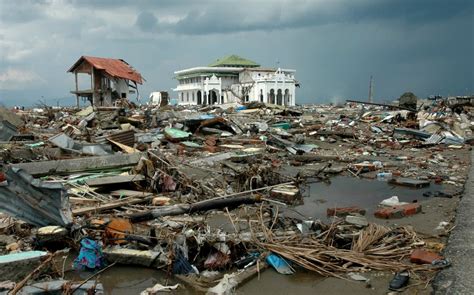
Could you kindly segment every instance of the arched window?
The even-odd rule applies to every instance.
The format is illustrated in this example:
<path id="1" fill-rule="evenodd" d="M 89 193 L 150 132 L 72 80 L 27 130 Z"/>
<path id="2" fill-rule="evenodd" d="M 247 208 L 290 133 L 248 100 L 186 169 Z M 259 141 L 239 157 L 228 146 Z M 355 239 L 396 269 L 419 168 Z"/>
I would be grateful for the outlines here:
<path id="1" fill-rule="evenodd" d="M 275 90 L 273 89 L 271 89 L 269 95 L 269 103 L 271 104 L 275 104 Z"/>
<path id="2" fill-rule="evenodd" d="M 283 105 L 283 99 L 282 90 L 280 89 L 278 89 L 277 94 L 277 105 Z"/>
<path id="3" fill-rule="evenodd" d="M 203 103 L 202 100 L 202 94 L 200 90 L 198 90 L 197 95 L 197 104 L 200 105 Z"/>
<path id="4" fill-rule="evenodd" d="M 289 89 L 285 89 L 284 96 L 284 103 L 286 106 L 290 105 L 290 98 Z"/>

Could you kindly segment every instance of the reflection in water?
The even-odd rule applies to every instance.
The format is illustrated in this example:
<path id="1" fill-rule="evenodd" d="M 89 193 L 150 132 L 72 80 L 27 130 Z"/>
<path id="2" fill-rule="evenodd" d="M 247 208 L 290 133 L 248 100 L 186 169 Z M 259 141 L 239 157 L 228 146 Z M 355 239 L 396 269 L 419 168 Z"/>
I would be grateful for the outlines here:
<path id="1" fill-rule="evenodd" d="M 315 219 L 327 220 L 326 213 L 327 208 L 354 206 L 358 206 L 367 210 L 367 215 L 371 216 L 377 208 L 377 206 L 382 200 L 397 195 L 402 202 L 412 202 L 416 200 L 420 201 L 424 200 L 423 193 L 429 191 L 442 190 L 441 186 L 432 184 L 428 187 L 419 189 L 414 189 L 401 186 L 394 186 L 387 183 L 388 182 L 366 179 L 358 179 L 353 177 L 340 176 L 331 178 L 330 184 L 321 182 L 308 184 L 303 190 L 304 204 L 294 207 L 295 210 L 305 216 Z M 288 215 L 294 215 L 289 210 Z"/>
<path id="2" fill-rule="evenodd" d="M 105 290 L 105 294 L 121 295 L 122 294 L 138 294 L 147 288 L 159 283 L 164 285 L 169 284 L 175 284 L 175 281 L 171 279 L 167 279 L 166 274 L 162 271 L 136 266 L 114 266 L 103 273 L 99 275 L 99 280 L 103 285 Z M 90 276 L 92 272 L 69 272 L 66 278 L 68 279 L 83 280 Z M 190 293 L 184 293 L 182 289 L 167 294 L 192 294 Z"/>

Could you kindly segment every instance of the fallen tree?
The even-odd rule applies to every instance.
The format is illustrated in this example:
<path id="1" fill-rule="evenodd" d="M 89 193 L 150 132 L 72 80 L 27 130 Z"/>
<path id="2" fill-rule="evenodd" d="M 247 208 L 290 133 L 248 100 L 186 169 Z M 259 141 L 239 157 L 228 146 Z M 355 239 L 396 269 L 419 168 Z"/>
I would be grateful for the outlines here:
<path id="1" fill-rule="evenodd" d="M 237 207 L 243 204 L 253 204 L 261 201 L 261 198 L 258 196 L 237 196 L 239 197 L 220 198 L 222 197 L 202 201 L 190 204 L 180 204 L 165 206 L 147 211 L 136 213 L 130 214 L 128 216 L 132 222 L 137 222 L 149 220 L 157 218 L 164 216 L 168 216 L 186 214 L 191 214 L 197 212 L 212 210 L 214 209 L 233 208 Z"/>

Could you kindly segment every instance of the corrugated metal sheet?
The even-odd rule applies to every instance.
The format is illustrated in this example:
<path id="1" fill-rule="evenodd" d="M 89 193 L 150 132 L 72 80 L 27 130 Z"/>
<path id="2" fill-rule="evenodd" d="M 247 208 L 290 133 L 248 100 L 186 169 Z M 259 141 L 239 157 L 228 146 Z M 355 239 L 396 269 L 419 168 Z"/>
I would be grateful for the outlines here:
<path id="1" fill-rule="evenodd" d="M 65 150 L 82 154 L 96 155 L 98 156 L 103 155 L 107 155 L 112 153 L 111 145 L 88 144 L 84 144 L 76 142 L 71 138 L 64 133 L 60 133 L 49 138 L 48 140 L 60 148 Z"/>
<path id="2" fill-rule="evenodd" d="M 143 82 L 143 78 L 140 73 L 135 70 L 127 63 L 121 59 L 117 59 L 96 57 L 86 56 L 82 56 L 67 72 L 73 72 L 75 68 L 81 64 L 84 60 L 91 64 L 95 69 L 102 70 L 112 77 L 116 77 L 130 80 L 140 84 L 144 83 Z"/>
<path id="3" fill-rule="evenodd" d="M 0 140 L 4 141 L 8 141 L 11 140 L 12 137 L 17 134 L 17 128 L 12 124 L 5 120 L 1 121 L 0 122 Z"/>
<path id="4" fill-rule="evenodd" d="M 72 216 L 67 191 L 61 183 L 48 183 L 34 178 L 22 169 L 11 167 L 5 172 L 6 180 L 0 186 L 0 210 L 8 214 L 34 225 L 39 226 L 55 225 L 66 226 L 72 223 Z"/>
<path id="5" fill-rule="evenodd" d="M 97 143 L 103 144 L 107 144 L 111 143 L 106 139 L 110 139 L 117 142 L 124 144 L 128 146 L 133 147 L 135 143 L 135 131 L 133 130 L 125 130 L 127 131 L 123 131 L 115 133 L 111 135 L 107 135 L 98 137 L 95 137 L 94 141 Z"/>
<path id="6" fill-rule="evenodd" d="M 128 146 L 133 147 L 135 143 L 135 131 L 133 130 L 126 130 L 128 131 L 124 131 L 113 134 L 107 137 L 107 138 L 120 143 L 124 144 Z"/>
<path id="7" fill-rule="evenodd" d="M 429 145 L 433 144 L 437 144 L 441 142 L 441 140 L 445 137 L 437 134 L 432 134 L 429 138 L 425 139 L 424 144 Z"/>

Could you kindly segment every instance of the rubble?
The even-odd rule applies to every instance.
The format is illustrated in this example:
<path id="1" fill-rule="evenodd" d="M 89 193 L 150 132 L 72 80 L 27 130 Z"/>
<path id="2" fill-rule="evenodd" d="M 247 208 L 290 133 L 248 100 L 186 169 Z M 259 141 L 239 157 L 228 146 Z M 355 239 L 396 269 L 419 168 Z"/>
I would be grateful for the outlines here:
<path id="1" fill-rule="evenodd" d="M 359 273 L 372 271 L 417 273 L 410 280 L 429 280 L 439 268 L 446 267 L 448 263 L 434 262 L 418 247 L 444 243 L 443 236 L 432 237 L 417 231 L 418 222 L 426 222 L 433 207 L 456 203 L 462 191 L 469 161 L 465 155 L 471 150 L 473 125 L 472 104 L 438 101 L 418 107 L 411 94 L 398 105 L 391 105 L 350 101 L 343 105 L 309 105 L 288 107 L 252 102 L 245 105 L 174 106 L 170 104 L 139 106 L 130 103 L 106 107 L 92 106 L 82 109 L 60 108 L 44 108 L 39 111 L 25 110 L 13 115 L 7 110 L 0 111 L 0 150 L 2 169 L 0 176 L 1 219 L 0 234 L 6 237 L 0 244 L 0 261 L 42 250 L 52 252 L 71 247 L 80 253 L 74 264 L 75 269 L 104 271 L 118 264 L 158 269 L 182 282 L 184 286 L 155 284 L 144 290 L 142 294 L 154 294 L 162 290 L 190 288 L 211 294 L 228 294 L 270 266 L 280 273 L 297 276 L 302 268 L 322 276 L 369 281 Z M 334 177 L 348 177 L 368 183 L 373 180 L 386 191 L 369 191 L 366 202 L 359 203 L 351 194 L 357 187 L 345 188 L 343 202 L 331 201 L 332 196 L 322 196 L 312 188 L 312 184 L 330 185 Z M 37 276 L 19 268 L 17 273 L 9 279 L 22 282 L 23 292 L 35 286 L 72 286 L 100 294 L 100 276 L 81 285 L 51 272 L 49 280 L 38 281 Z M 434 223 L 433 230 L 443 221 L 443 233 L 448 234 L 451 223 L 445 221 L 450 212 Z M 425 197 L 420 199 L 390 192 L 404 189 Z M 433 249 L 435 260 L 442 259 L 440 247 Z M 55 255 L 41 252 L 43 258 Z"/>
<path id="2" fill-rule="evenodd" d="M 0 273 L 3 280 L 17 280 L 22 278 L 22 274 L 26 272 L 27 273 L 33 268 L 38 266 L 41 262 L 41 259 L 47 257 L 48 253 L 44 251 L 27 251 L 5 255 L 0 256 Z"/>

